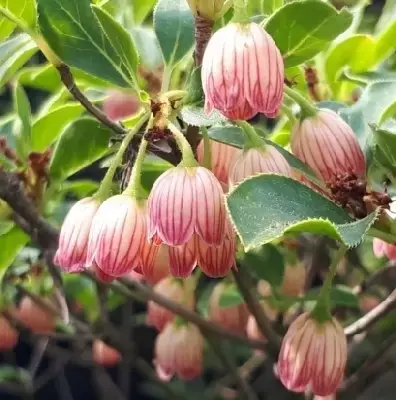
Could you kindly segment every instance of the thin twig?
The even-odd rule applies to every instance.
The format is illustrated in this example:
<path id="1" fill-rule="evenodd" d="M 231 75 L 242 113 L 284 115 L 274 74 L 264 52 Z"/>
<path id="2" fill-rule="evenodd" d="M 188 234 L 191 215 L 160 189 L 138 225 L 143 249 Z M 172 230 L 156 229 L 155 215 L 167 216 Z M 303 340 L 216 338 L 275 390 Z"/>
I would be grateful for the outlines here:
<path id="1" fill-rule="evenodd" d="M 49 342 L 49 338 L 47 337 L 42 337 L 40 338 L 39 338 L 34 347 L 33 353 L 30 360 L 29 371 L 31 376 L 33 377 L 35 376 L 37 371 L 44 356 L 47 347 Z"/>
<path id="2" fill-rule="evenodd" d="M 227 372 L 231 375 L 233 379 L 236 383 L 244 399 L 249 400 L 259 400 L 251 387 L 245 379 L 240 375 L 238 370 L 232 358 L 223 347 L 223 344 L 217 340 L 210 334 L 206 334 L 205 336 L 207 340 L 223 365 Z"/>
<path id="3" fill-rule="evenodd" d="M 369 312 L 359 319 L 344 329 L 346 336 L 349 337 L 365 331 L 372 325 L 385 315 L 390 311 L 396 307 L 396 290 L 394 290 L 389 296 Z"/>
<path id="4" fill-rule="evenodd" d="M 234 269 L 233 274 L 237 285 L 246 303 L 249 310 L 256 320 L 259 328 L 267 340 L 268 342 L 267 350 L 271 356 L 276 359 L 279 353 L 281 340 L 277 333 L 274 330 L 271 323 L 262 307 L 258 298 L 254 293 L 255 287 L 249 282 L 250 278 L 245 272 L 243 268 L 239 266 L 238 270 Z"/>
<path id="5" fill-rule="evenodd" d="M 367 381 L 371 374 L 376 370 L 377 362 L 381 360 L 383 356 L 389 357 L 389 351 L 392 346 L 396 344 L 396 334 L 393 334 L 384 340 L 381 344 L 377 350 L 375 354 L 368 358 L 360 368 L 353 374 L 344 381 L 341 387 L 342 398 L 349 399 L 357 397 L 354 395 L 359 386 L 363 383 Z"/>
<path id="6" fill-rule="evenodd" d="M 111 129 L 115 133 L 119 135 L 124 136 L 128 133 L 128 129 L 124 127 L 118 122 L 112 120 L 88 99 L 78 87 L 75 81 L 72 73 L 69 67 L 65 64 L 55 65 L 59 73 L 61 81 L 68 90 L 75 100 L 79 102 L 92 116 L 104 125 Z M 149 143 L 148 150 L 159 157 L 173 164 L 177 164 L 180 160 L 180 157 L 162 150 L 161 148 L 152 143 Z M 139 140 L 139 134 L 137 138 Z"/>

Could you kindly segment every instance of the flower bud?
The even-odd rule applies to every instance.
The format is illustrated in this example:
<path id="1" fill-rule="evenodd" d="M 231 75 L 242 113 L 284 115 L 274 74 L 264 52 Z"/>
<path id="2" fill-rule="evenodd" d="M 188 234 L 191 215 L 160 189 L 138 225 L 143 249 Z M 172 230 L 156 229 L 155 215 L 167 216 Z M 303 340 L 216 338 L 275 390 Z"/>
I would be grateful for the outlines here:
<path id="1" fill-rule="evenodd" d="M 325 109 L 321 109 L 315 116 L 306 118 L 296 123 L 293 128 L 291 142 L 291 147 L 294 154 L 314 170 L 326 183 L 345 175 L 349 176 L 364 177 L 366 168 L 365 159 L 355 134 L 348 124 L 332 110 Z"/>
<path id="2" fill-rule="evenodd" d="M 170 169 L 160 176 L 154 184 L 148 200 L 149 220 L 149 240 L 154 238 L 156 242 L 161 241 L 170 246 L 178 246 L 183 245 L 190 241 L 193 236 L 197 235 L 209 245 L 220 245 L 224 242 L 226 217 L 223 191 L 219 182 L 212 172 L 202 167 L 187 168 L 179 166 Z"/>
<path id="3" fill-rule="evenodd" d="M 359 299 L 359 303 L 361 311 L 366 314 L 376 307 L 380 304 L 380 300 L 375 296 L 371 295 L 364 295 Z"/>
<path id="4" fill-rule="evenodd" d="M 292 177 L 292 170 L 286 159 L 283 156 L 275 147 L 269 145 L 264 148 L 251 148 L 242 152 L 235 158 L 233 163 L 230 168 L 229 177 L 229 181 L 231 185 L 236 185 L 247 178 L 262 173 L 276 173 L 282 175 Z"/>
<path id="5" fill-rule="evenodd" d="M 80 272 L 87 267 L 86 262 L 89 235 L 93 219 L 99 207 L 100 203 L 95 199 L 90 197 L 81 200 L 74 204 L 68 213 L 63 223 L 59 238 L 59 247 L 54 258 L 54 263 L 58 265 L 64 270 L 68 272 Z"/>
<path id="6" fill-rule="evenodd" d="M 248 310 L 246 304 L 243 303 L 235 306 L 226 307 L 220 306 L 220 300 L 224 292 L 227 288 L 228 284 L 222 282 L 216 285 L 210 297 L 209 302 L 209 318 L 214 322 L 220 325 L 224 328 L 232 331 L 236 333 L 244 333 L 248 317 Z"/>
<path id="7" fill-rule="evenodd" d="M 96 340 L 93 342 L 92 353 L 92 357 L 94 362 L 105 367 L 113 367 L 118 364 L 121 360 L 121 354 L 117 350 L 103 342 L 102 340 Z"/>
<path id="8" fill-rule="evenodd" d="M 285 267 L 282 283 L 280 289 L 280 294 L 291 297 L 298 297 L 302 295 L 304 290 L 306 278 L 306 270 L 305 266 L 301 263 L 297 263 L 293 265 L 288 263 Z"/>
<path id="9" fill-rule="evenodd" d="M 244 24 L 236 23 L 230 23 L 214 33 L 207 46 L 202 63 L 202 83 L 205 96 L 205 110 L 208 114 L 214 109 L 218 110 L 229 119 L 236 120 L 248 120 L 258 113 L 264 113 L 267 117 L 272 118 L 278 114 L 283 97 L 284 67 L 282 57 L 271 36 L 259 25 L 255 23 Z"/>
<path id="10" fill-rule="evenodd" d="M 237 154 L 241 152 L 240 150 L 232 146 L 227 145 L 216 141 L 210 140 L 211 168 L 212 172 L 220 182 L 224 190 L 226 191 L 228 187 L 229 174 L 230 166 L 233 160 Z M 202 140 L 198 146 L 197 151 L 197 159 L 202 165 L 204 161 L 204 141 Z"/>
<path id="11" fill-rule="evenodd" d="M 0 351 L 9 350 L 10 350 L 15 347 L 18 341 L 19 335 L 19 334 L 16 330 L 9 322 L 6 317 L 0 315 Z"/>
<path id="12" fill-rule="evenodd" d="M 153 289 L 153 291 L 177 303 L 182 304 L 186 307 L 192 310 L 195 303 L 194 293 L 188 281 L 182 281 L 171 277 L 167 277 L 156 284 Z M 169 322 L 173 320 L 175 316 L 172 312 L 152 301 L 148 302 L 147 320 L 147 324 L 154 327 L 160 332 Z"/>
<path id="13" fill-rule="evenodd" d="M 220 13 L 223 7 L 225 0 L 187 0 L 188 3 L 194 15 L 201 17 L 210 21 L 215 21 Z"/>
<path id="14" fill-rule="evenodd" d="M 253 315 L 249 315 L 246 327 L 246 330 L 248 338 L 254 340 L 261 340 L 266 341 L 265 337 L 258 326 L 257 322 L 254 316 Z"/>
<path id="15" fill-rule="evenodd" d="M 124 275 L 139 266 L 141 262 L 142 247 L 144 246 L 146 239 L 146 210 L 144 204 L 137 201 L 127 195 L 122 194 L 111 197 L 103 202 L 100 206 L 93 220 L 92 226 L 89 239 L 87 261 L 89 265 L 96 263 L 98 268 L 102 269 L 105 274 L 117 277 Z"/>
<path id="16" fill-rule="evenodd" d="M 347 357 L 347 341 L 343 330 L 339 323 L 334 319 L 320 322 L 312 318 L 309 313 L 304 313 L 295 320 L 290 327 L 283 340 L 277 366 L 277 370 L 280 379 L 284 386 L 289 390 L 297 392 L 304 392 L 309 386 L 315 395 L 325 396 L 333 394 L 337 389 L 343 379 Z"/>
<path id="17" fill-rule="evenodd" d="M 19 321 L 33 332 L 38 333 L 49 333 L 54 331 L 56 323 L 56 319 L 54 315 L 49 311 L 36 303 L 29 297 L 23 297 L 20 303 L 18 308 L 15 312 L 15 316 Z"/>
<path id="18" fill-rule="evenodd" d="M 157 337 L 155 347 L 155 363 L 162 377 L 169 377 L 176 374 L 179 379 L 186 380 L 191 380 L 197 378 L 202 374 L 203 364 L 203 354 L 204 340 L 198 328 L 194 325 L 190 323 L 180 323 L 176 321 L 168 324 L 165 328 Z"/>
<path id="19" fill-rule="evenodd" d="M 116 90 L 110 90 L 107 97 L 103 103 L 103 112 L 111 119 L 116 121 L 121 120 L 136 113 L 139 109 L 140 105 L 138 99 L 133 95 L 124 93 L 120 91 Z"/>

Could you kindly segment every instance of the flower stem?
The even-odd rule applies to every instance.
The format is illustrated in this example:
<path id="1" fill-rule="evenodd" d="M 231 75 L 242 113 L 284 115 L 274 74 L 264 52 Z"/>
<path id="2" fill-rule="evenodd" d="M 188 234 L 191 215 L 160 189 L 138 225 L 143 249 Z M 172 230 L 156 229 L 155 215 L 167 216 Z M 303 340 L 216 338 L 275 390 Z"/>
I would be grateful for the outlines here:
<path id="1" fill-rule="evenodd" d="M 148 145 L 148 141 L 143 137 L 142 141 L 141 141 L 137 155 L 132 169 L 131 174 L 127 188 L 122 192 L 129 195 L 137 200 L 145 198 L 142 188 L 141 181 L 141 175 L 142 167 L 146 153 Z M 153 126 L 153 122 L 154 120 L 153 115 L 151 115 L 145 131 L 146 134 Z"/>
<path id="2" fill-rule="evenodd" d="M 137 156 L 132 170 L 130 179 L 129 183 L 127 187 L 124 191 L 124 193 L 129 195 L 136 199 L 141 199 L 145 197 L 142 195 L 141 176 L 142 167 L 146 153 L 148 142 L 146 139 L 142 139 L 139 148 Z"/>
<path id="3" fill-rule="evenodd" d="M 312 311 L 312 314 L 318 321 L 323 322 L 327 320 L 331 319 L 330 308 L 330 296 L 332 283 L 337 271 L 338 266 L 341 260 L 345 255 L 349 248 L 342 243 L 339 248 L 335 254 L 333 259 L 330 265 L 329 270 L 327 274 L 319 294 L 316 305 Z"/>
<path id="4" fill-rule="evenodd" d="M 212 166 L 211 163 L 211 150 L 210 141 L 207 129 L 205 127 L 201 127 L 202 137 L 203 135 L 204 152 L 203 166 L 210 170 Z"/>
<path id="5" fill-rule="evenodd" d="M 312 117 L 316 115 L 318 111 L 317 107 L 316 107 L 303 96 L 298 92 L 292 89 L 286 85 L 284 85 L 284 91 L 287 95 L 289 97 L 293 100 L 299 105 L 301 109 L 301 113 L 303 118 L 310 117 Z"/>
<path id="6" fill-rule="evenodd" d="M 248 123 L 245 121 L 236 121 L 236 124 L 241 128 L 244 133 L 246 137 L 246 141 L 245 148 L 261 148 L 265 147 L 265 143 L 257 133 L 255 129 Z"/>
<path id="7" fill-rule="evenodd" d="M 195 167 L 199 165 L 195 159 L 194 154 L 191 147 L 189 143 L 183 134 L 175 125 L 169 122 L 168 125 L 168 129 L 171 131 L 182 154 L 182 160 L 181 164 L 185 167 Z"/>
<path id="8" fill-rule="evenodd" d="M 97 198 L 101 201 L 105 200 L 111 193 L 111 187 L 115 173 L 122 161 L 123 156 L 129 144 L 135 135 L 147 120 L 148 118 L 148 114 L 144 114 L 137 122 L 135 126 L 130 130 L 123 140 L 120 147 L 117 152 L 108 170 L 107 171 L 95 196 Z"/>
<path id="9" fill-rule="evenodd" d="M 291 125 L 293 126 L 296 121 L 296 119 L 291 108 L 288 106 L 284 104 L 283 104 L 281 108 L 281 109 L 288 119 Z"/>
<path id="10" fill-rule="evenodd" d="M 234 12 L 234 17 L 232 18 L 232 22 L 241 23 L 249 23 L 249 18 L 247 12 L 246 1 L 244 0 L 234 0 L 233 4 Z"/>
<path id="11" fill-rule="evenodd" d="M 367 234 L 370 236 L 378 238 L 387 242 L 387 243 L 396 244 L 396 235 L 391 233 L 384 232 L 376 228 L 370 228 Z"/>

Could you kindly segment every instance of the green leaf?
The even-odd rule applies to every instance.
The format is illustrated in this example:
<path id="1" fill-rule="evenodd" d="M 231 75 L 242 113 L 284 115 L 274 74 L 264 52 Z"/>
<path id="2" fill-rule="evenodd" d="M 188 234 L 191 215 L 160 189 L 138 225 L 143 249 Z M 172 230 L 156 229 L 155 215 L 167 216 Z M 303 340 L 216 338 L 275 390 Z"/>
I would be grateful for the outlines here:
<path id="1" fill-rule="evenodd" d="M 371 71 L 358 73 L 353 73 L 349 68 L 345 68 L 339 78 L 341 80 L 345 80 L 362 85 L 362 84 L 366 85 L 370 83 L 384 82 L 391 81 L 396 81 L 396 72 L 380 69 L 375 71 Z"/>
<path id="2" fill-rule="evenodd" d="M 27 26 L 34 27 L 36 23 L 36 15 L 35 0 L 0 0 L 0 7 L 2 7 L 8 11 Z M 0 41 L 6 39 L 14 30 L 16 26 L 13 22 L 6 18 L 0 13 Z"/>
<path id="3" fill-rule="evenodd" d="M 159 45 L 159 43 L 154 31 L 150 28 L 144 27 L 135 27 L 131 29 L 131 33 L 140 56 L 140 61 L 143 66 L 149 70 L 153 71 L 162 66 L 163 62 L 162 54 Z"/>
<path id="4" fill-rule="evenodd" d="M 340 85 L 337 81 L 342 70 L 344 68 L 348 66 L 353 73 L 357 73 L 365 71 L 370 66 L 375 55 L 375 43 L 372 35 L 361 34 L 351 36 L 340 42 L 330 49 L 327 55 L 325 66 L 327 80 L 331 87 L 334 93 L 338 92 Z"/>
<path id="5" fill-rule="evenodd" d="M 234 225 L 246 251 L 257 247 L 280 237 L 289 232 L 308 232 L 326 235 L 340 241 L 350 247 L 358 245 L 362 240 L 365 234 L 377 218 L 377 211 L 361 220 L 355 221 L 342 209 L 326 198 L 313 191 L 306 186 L 290 178 L 271 174 L 263 174 L 248 179 L 235 188 L 227 197 L 227 207 Z"/>
<path id="6" fill-rule="evenodd" d="M 247 269 L 254 274 L 257 279 L 261 280 L 265 280 L 271 284 L 271 286 L 276 286 L 282 283 L 284 271 L 284 259 L 282 254 L 273 244 L 266 244 L 255 249 L 253 249 L 247 252 L 243 252 L 239 255 L 238 260 L 242 267 Z"/>
<path id="7" fill-rule="evenodd" d="M 352 128 L 357 136 L 361 147 L 369 159 L 373 144 L 373 134 L 370 128 L 369 124 L 378 124 L 381 120 L 383 114 L 392 104 L 396 102 L 396 81 L 392 82 L 377 82 L 368 85 L 361 95 L 358 102 L 347 108 L 340 110 L 340 114 Z"/>
<path id="8" fill-rule="evenodd" d="M 242 149 L 245 143 L 245 139 L 242 131 L 239 127 L 233 126 L 223 126 L 221 127 L 213 127 L 208 130 L 208 134 L 210 138 L 216 141 L 234 146 Z M 321 185 L 316 176 L 309 166 L 304 163 L 296 157 L 281 146 L 277 144 L 272 141 L 263 138 L 264 142 L 268 145 L 275 147 L 286 159 L 292 168 L 296 169 L 301 172 L 310 179 L 314 182 L 317 182 L 321 187 Z M 257 131 L 259 134 L 261 133 Z"/>
<path id="9" fill-rule="evenodd" d="M 142 170 L 142 184 L 143 188 L 149 193 L 155 181 L 160 175 L 172 166 L 171 164 L 155 156 L 149 155 L 145 159 Z"/>
<path id="10" fill-rule="evenodd" d="M 20 34 L 0 44 L 0 88 L 23 66 L 38 50 L 37 46 L 27 34 Z"/>
<path id="11" fill-rule="evenodd" d="M 79 103 L 68 103 L 52 110 L 52 111 L 40 117 L 33 123 L 32 130 L 32 150 L 34 151 L 41 152 L 47 149 L 57 138 L 62 132 L 67 125 L 81 115 L 84 109 Z"/>
<path id="12" fill-rule="evenodd" d="M 194 43 L 194 18 L 186 0 L 159 0 L 154 11 L 154 29 L 160 44 L 165 63 L 172 66 L 182 59 L 191 49 Z"/>
<path id="13" fill-rule="evenodd" d="M 20 84 L 16 83 L 13 93 L 14 105 L 15 110 L 17 116 L 14 122 L 13 133 L 16 139 L 16 146 L 18 155 L 23 159 L 26 159 L 28 154 L 31 149 L 31 109 L 30 105 L 29 100 L 23 88 Z"/>
<path id="14" fill-rule="evenodd" d="M 198 106 L 203 104 L 204 94 L 202 86 L 201 73 L 201 66 L 193 70 L 187 84 L 188 92 L 184 100 L 185 105 L 189 104 L 190 105 L 196 105 Z"/>
<path id="15" fill-rule="evenodd" d="M 43 35 L 57 56 L 68 65 L 78 68 L 88 73 L 122 87 L 135 87 L 136 77 L 135 77 L 138 59 L 131 37 L 108 13 L 96 7 L 91 7 L 90 0 L 70 0 L 66 1 L 54 0 L 37 0 L 40 28 Z"/>
<path id="16" fill-rule="evenodd" d="M 60 191 L 66 193 L 71 193 L 80 199 L 81 198 L 86 197 L 90 195 L 98 189 L 99 183 L 94 181 L 88 180 L 76 180 L 74 181 L 67 181 L 63 182 L 61 186 Z"/>
<path id="17" fill-rule="evenodd" d="M 135 24 L 138 25 L 144 22 L 145 19 L 150 12 L 153 8 L 155 3 L 155 0 L 129 0 L 130 5 L 131 3 L 133 17 L 134 21 Z"/>
<path id="18" fill-rule="evenodd" d="M 379 147 L 382 151 L 383 154 L 387 160 L 387 164 L 394 167 L 396 166 L 396 133 L 394 133 L 389 130 L 379 128 L 375 125 L 370 125 L 374 133 L 375 142 Z"/>
<path id="19" fill-rule="evenodd" d="M 352 16 L 345 8 L 339 12 L 333 7 L 324 2 L 312 0 L 292 2 L 279 9 L 270 17 L 266 23 L 266 29 L 275 41 L 284 58 L 285 67 L 289 67 L 301 64 L 310 59 L 323 50 L 341 33 L 349 27 L 352 21 Z"/>
<path id="20" fill-rule="evenodd" d="M 63 132 L 55 148 L 50 167 L 50 171 L 51 177 L 55 180 L 63 180 L 99 159 L 108 153 L 109 149 L 109 141 L 112 134 L 110 130 L 104 127 L 94 119 L 88 118 L 82 118 L 71 123 Z"/>
<path id="21" fill-rule="evenodd" d="M 223 308 L 225 308 L 239 305 L 244 303 L 244 298 L 235 285 L 231 284 L 230 285 L 226 285 L 226 286 L 219 300 L 219 306 Z"/>
<path id="22" fill-rule="evenodd" d="M 28 387 L 32 385 L 32 380 L 30 375 L 28 371 L 22 368 L 18 368 L 10 365 L 0 365 L 0 382 L 12 382 L 21 384 Z"/>
<path id="23" fill-rule="evenodd" d="M 331 306 L 335 308 L 336 307 L 346 307 L 359 309 L 360 307 L 357 295 L 353 292 L 351 288 L 342 285 L 338 285 L 332 287 L 330 291 L 330 296 Z M 316 288 L 308 291 L 304 298 L 304 301 L 310 301 L 317 300 L 319 294 L 320 288 Z"/>
<path id="24" fill-rule="evenodd" d="M 22 85 L 31 87 L 43 90 L 50 92 L 54 92 L 59 89 L 62 85 L 58 72 L 52 65 L 48 64 L 43 65 L 30 67 L 26 67 L 21 70 L 18 75 L 18 80 Z"/>
<path id="25" fill-rule="evenodd" d="M 181 109 L 180 115 L 184 122 L 190 125 L 202 127 L 211 126 L 215 124 L 218 124 L 227 120 L 221 113 L 216 110 L 213 110 L 210 115 L 206 114 L 203 108 L 195 105 L 186 105 Z"/>
<path id="26" fill-rule="evenodd" d="M 6 233 L 0 236 L 0 284 L 8 268 L 13 262 L 18 254 L 29 241 L 29 236 L 24 233 L 19 227 L 15 226 Z"/>

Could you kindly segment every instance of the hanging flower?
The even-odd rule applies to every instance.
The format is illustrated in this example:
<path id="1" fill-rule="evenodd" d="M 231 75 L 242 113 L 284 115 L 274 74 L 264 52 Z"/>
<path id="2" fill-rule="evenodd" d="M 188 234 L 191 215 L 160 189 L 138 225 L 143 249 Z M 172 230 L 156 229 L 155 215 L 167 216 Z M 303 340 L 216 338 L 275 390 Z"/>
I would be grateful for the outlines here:
<path id="1" fill-rule="evenodd" d="M 225 290 L 227 290 L 228 284 L 221 282 L 215 286 L 209 300 L 209 319 L 226 329 L 238 333 L 244 333 L 249 313 L 246 304 L 244 303 L 235 306 L 225 307 L 220 305 L 220 300 Z"/>
<path id="2" fill-rule="evenodd" d="M 347 123 L 332 110 L 322 109 L 313 117 L 305 118 L 294 125 L 291 140 L 291 147 L 294 154 L 309 166 L 326 182 L 330 182 L 336 178 L 346 175 L 352 175 L 357 177 L 361 177 L 365 176 L 366 165 L 364 156 L 355 134 Z"/>
<path id="3" fill-rule="evenodd" d="M 387 258 L 390 260 L 396 260 L 396 246 L 395 244 L 391 244 L 382 240 L 378 238 L 374 238 L 373 241 L 373 250 L 374 254 L 377 258 L 381 258 L 385 256 Z"/>
<path id="4" fill-rule="evenodd" d="M 91 197 L 88 197 L 77 202 L 69 211 L 63 223 L 60 234 L 59 241 L 59 247 L 54 258 L 54 263 L 60 266 L 64 271 L 71 272 L 80 272 L 86 268 L 86 261 L 89 235 L 93 219 L 100 205 L 99 201 Z"/>
<path id="5" fill-rule="evenodd" d="M 233 163 L 230 168 L 229 177 L 229 181 L 231 185 L 236 185 L 247 178 L 262 173 L 276 173 L 282 175 L 291 177 L 293 173 L 291 167 L 283 156 L 275 147 L 269 145 L 264 148 L 251 148 L 242 152 L 235 158 Z"/>
<path id="6" fill-rule="evenodd" d="M 232 267 L 236 266 L 235 254 L 236 252 L 236 236 L 233 228 L 229 220 L 227 218 L 226 231 L 226 235 L 222 246 L 218 247 L 209 245 L 202 240 L 198 240 L 198 262 L 199 266 L 207 276 L 214 278 L 224 277 L 229 273 Z"/>
<path id="7" fill-rule="evenodd" d="M 170 274 L 170 261 L 169 250 L 168 246 L 163 244 L 157 245 L 153 244 L 149 244 L 145 246 L 142 252 L 142 257 L 141 272 L 145 279 L 151 284 L 155 284 L 166 277 Z"/>
<path id="8" fill-rule="evenodd" d="M 216 141 L 210 140 L 211 168 L 212 171 L 221 184 L 224 190 L 226 191 L 228 187 L 229 174 L 230 166 L 233 160 L 241 150 L 234 147 Z M 202 140 L 198 146 L 197 151 L 197 159 L 202 165 L 204 161 L 204 141 Z"/>
<path id="9" fill-rule="evenodd" d="M 103 202 L 99 208 L 93 220 L 89 240 L 87 260 L 88 265 L 96 264 L 105 274 L 117 277 L 121 276 L 140 266 L 142 249 L 145 244 L 146 238 L 146 212 L 144 204 L 124 194 L 111 197 Z"/>
<path id="10" fill-rule="evenodd" d="M 279 51 L 270 35 L 258 24 L 254 23 L 245 24 L 231 23 L 216 31 L 210 40 L 205 51 L 202 64 L 202 83 L 205 96 L 205 112 L 210 113 L 213 109 L 217 109 L 228 118 L 234 120 L 248 120 L 258 113 L 264 113 L 267 117 L 272 118 L 278 114 L 283 97 L 284 69 L 283 60 Z"/>
<path id="11" fill-rule="evenodd" d="M 165 328 L 157 337 L 155 348 L 155 361 L 157 370 L 162 378 L 167 380 L 174 375 L 183 380 L 191 380 L 197 378 L 202 374 L 203 364 L 203 352 L 204 340 L 198 328 L 193 324 L 176 321 L 168 324 Z"/>
<path id="12" fill-rule="evenodd" d="M 170 277 L 166 277 L 159 282 L 153 287 L 153 291 L 177 303 L 182 304 L 186 307 L 192 310 L 195 304 L 194 291 L 189 281 L 183 281 Z M 163 330 L 166 325 L 176 317 L 172 312 L 156 303 L 153 301 L 148 302 L 147 324 L 154 327 L 159 331 Z"/>
<path id="13" fill-rule="evenodd" d="M 210 171 L 202 167 L 193 167 L 187 168 L 179 166 L 170 169 L 160 176 L 154 184 L 148 201 L 149 217 L 149 239 L 159 242 L 163 242 L 170 246 L 180 246 L 188 243 L 195 234 L 210 245 L 220 245 L 224 242 L 226 216 L 223 193 L 220 183 Z"/>
<path id="14" fill-rule="evenodd" d="M 325 396 L 333 394 L 337 389 L 343 379 L 347 356 L 347 344 L 345 335 L 343 330 L 339 323 L 334 319 L 320 322 L 312 318 L 309 313 L 304 313 L 293 322 L 283 340 L 277 366 L 277 371 L 280 379 L 287 389 L 297 392 L 302 392 L 309 387 L 315 395 Z"/>

